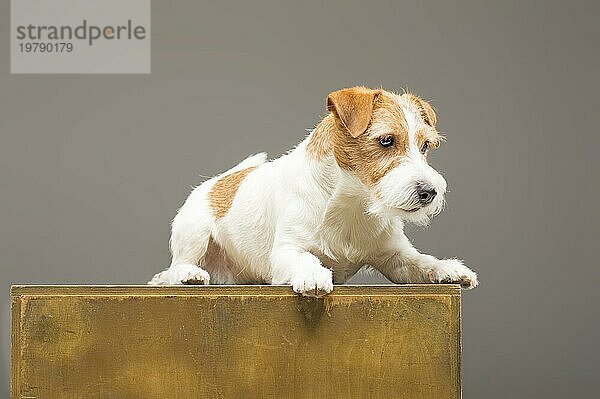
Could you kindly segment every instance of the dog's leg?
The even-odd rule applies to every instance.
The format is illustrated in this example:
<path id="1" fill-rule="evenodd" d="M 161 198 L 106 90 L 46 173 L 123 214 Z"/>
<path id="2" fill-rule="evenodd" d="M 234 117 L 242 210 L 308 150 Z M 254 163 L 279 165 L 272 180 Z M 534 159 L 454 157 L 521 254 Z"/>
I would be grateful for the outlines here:
<path id="1" fill-rule="evenodd" d="M 430 255 L 419 253 L 403 234 L 395 245 L 396 249 L 392 256 L 374 263 L 374 267 L 390 280 L 395 283 L 455 283 L 459 284 L 465 288 L 475 288 L 478 284 L 477 274 L 463 264 L 462 260 L 454 259 L 438 259 Z"/>
<path id="2" fill-rule="evenodd" d="M 186 203 L 182 208 L 176 217 L 173 222 L 170 244 L 172 255 L 172 262 L 169 268 L 155 275 L 147 284 L 152 285 L 204 284 L 209 284 L 210 278 L 209 273 L 200 267 L 203 262 L 206 255 L 211 235 L 209 214 L 197 214 L 198 208 L 190 206 Z"/>
<path id="3" fill-rule="evenodd" d="M 331 270 L 322 266 L 318 258 L 312 254 L 297 248 L 285 248 L 278 246 L 273 249 L 271 257 L 272 269 L 272 284 L 292 285 L 294 291 L 303 295 L 319 297 L 331 292 L 333 289 L 333 278 Z"/>

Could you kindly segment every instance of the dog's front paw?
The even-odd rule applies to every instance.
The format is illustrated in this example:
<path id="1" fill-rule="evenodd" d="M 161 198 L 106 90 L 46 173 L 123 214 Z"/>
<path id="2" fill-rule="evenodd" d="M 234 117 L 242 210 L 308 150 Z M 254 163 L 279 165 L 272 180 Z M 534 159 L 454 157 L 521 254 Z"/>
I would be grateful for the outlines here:
<path id="1" fill-rule="evenodd" d="M 477 274 L 470 269 L 457 259 L 445 259 L 438 262 L 435 267 L 430 269 L 427 274 L 431 282 L 438 283 L 453 283 L 460 284 L 463 288 L 470 289 L 476 287 L 478 284 Z"/>
<path id="2" fill-rule="evenodd" d="M 291 284 L 294 291 L 305 296 L 320 297 L 331 292 L 333 289 L 333 280 L 332 271 L 323 267 L 319 267 L 301 274 L 292 278 Z"/>
<path id="3" fill-rule="evenodd" d="M 148 283 L 150 285 L 169 285 L 192 284 L 208 285 L 210 280 L 210 275 L 204 270 L 196 265 L 188 264 L 179 264 L 172 266 L 166 270 L 155 275 Z"/>

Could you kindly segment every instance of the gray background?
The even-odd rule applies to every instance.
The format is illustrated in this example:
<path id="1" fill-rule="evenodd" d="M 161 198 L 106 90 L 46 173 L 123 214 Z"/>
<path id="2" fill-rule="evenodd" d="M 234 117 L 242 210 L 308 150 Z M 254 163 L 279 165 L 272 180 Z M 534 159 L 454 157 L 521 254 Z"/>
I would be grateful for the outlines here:
<path id="1" fill-rule="evenodd" d="M 237 3 L 154 1 L 152 12 L 152 75 L 93 76 L 9 75 L 8 1 L 0 6 L 3 17 L 0 66 L 0 226 L 2 338 L 1 391 L 7 392 L 9 332 L 9 284 L 14 283 L 143 283 L 168 263 L 169 222 L 194 184 L 230 166 L 248 154 L 265 150 L 274 158 L 296 144 L 323 114 L 327 92 L 358 83 L 398 90 L 406 87 L 432 101 L 439 111 L 440 126 L 449 140 L 432 158 L 433 165 L 443 172 L 449 182 L 448 207 L 429 228 L 410 232 L 418 248 L 440 256 L 460 256 L 480 274 L 481 286 L 463 296 L 464 360 L 464 393 L 467 398 L 591 397 L 598 377 L 598 263 L 594 255 L 597 244 L 599 177 L 596 161 L 600 134 L 597 129 L 600 58 L 598 47 L 600 9 L 598 2 L 518 1 L 406 2 L 290 2 L 284 4 L 241 1 Z"/>

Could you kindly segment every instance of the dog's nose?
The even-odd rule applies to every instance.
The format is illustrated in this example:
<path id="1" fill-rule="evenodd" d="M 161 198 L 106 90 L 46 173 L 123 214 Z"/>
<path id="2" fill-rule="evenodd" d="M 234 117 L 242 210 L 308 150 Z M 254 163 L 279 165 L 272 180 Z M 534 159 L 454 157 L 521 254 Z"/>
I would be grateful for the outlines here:
<path id="1" fill-rule="evenodd" d="M 426 205 L 432 202 L 435 197 L 437 193 L 434 187 L 428 184 L 419 184 L 417 187 L 417 193 L 419 200 L 419 201 L 422 205 Z"/>

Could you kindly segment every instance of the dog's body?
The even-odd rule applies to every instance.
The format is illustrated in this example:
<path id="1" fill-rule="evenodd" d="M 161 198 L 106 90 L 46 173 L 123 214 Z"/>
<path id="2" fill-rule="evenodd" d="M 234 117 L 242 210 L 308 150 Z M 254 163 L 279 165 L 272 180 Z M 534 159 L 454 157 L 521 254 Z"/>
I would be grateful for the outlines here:
<path id="1" fill-rule="evenodd" d="M 328 98 L 328 114 L 302 143 L 289 153 L 268 163 L 265 154 L 258 154 L 248 158 L 235 167 L 195 188 L 173 221 L 171 241 L 172 263 L 168 269 L 156 275 L 148 284 L 180 284 L 184 283 L 215 284 L 290 284 L 297 293 L 317 296 L 330 292 L 334 282 L 342 284 L 366 264 L 377 269 L 393 282 L 455 282 L 469 288 L 477 285 L 477 275 L 456 259 L 442 260 L 417 252 L 403 233 L 404 220 L 423 224 L 442 209 L 446 182 L 426 161 L 428 147 L 437 146 L 442 139 L 435 129 L 436 117 L 428 103 L 411 94 L 398 95 L 384 91 L 357 87 L 331 93 Z"/>

